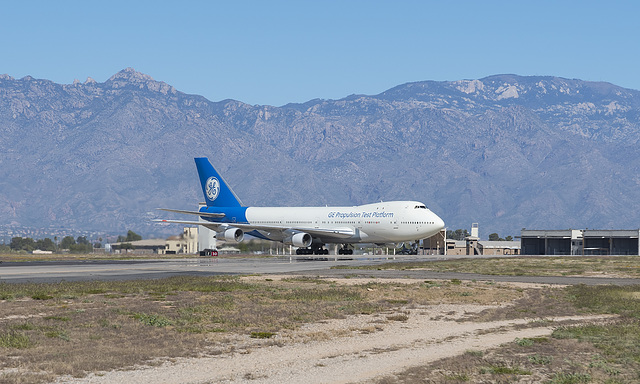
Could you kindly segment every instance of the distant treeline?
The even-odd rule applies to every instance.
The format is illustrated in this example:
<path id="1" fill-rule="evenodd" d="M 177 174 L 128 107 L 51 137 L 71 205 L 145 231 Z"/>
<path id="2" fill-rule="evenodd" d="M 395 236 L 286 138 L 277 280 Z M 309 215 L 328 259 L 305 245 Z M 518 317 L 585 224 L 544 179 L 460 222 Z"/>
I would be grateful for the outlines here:
<path id="1" fill-rule="evenodd" d="M 36 250 L 56 252 L 63 250 L 67 250 L 72 253 L 89 253 L 93 252 L 94 248 L 102 248 L 102 238 L 97 242 L 93 244 L 88 240 L 86 236 L 80 236 L 76 238 L 69 236 L 65 236 L 58 245 L 58 238 L 54 236 L 54 241 L 50 238 L 35 240 L 29 237 L 13 237 L 8 247 L 11 251 L 20 252 L 20 251 L 29 252 Z M 119 235 L 117 242 L 126 242 L 140 240 L 143 238 L 133 231 L 129 230 L 126 236 Z"/>
<path id="2" fill-rule="evenodd" d="M 62 239 L 60 243 L 56 245 L 57 239 L 55 237 L 56 243 L 50 238 L 35 240 L 32 238 L 16 237 L 12 238 L 9 246 L 12 251 L 22 251 L 31 252 L 35 250 L 50 251 L 55 252 L 59 250 L 68 250 L 73 253 L 89 253 L 93 251 L 94 246 L 87 240 L 86 236 L 80 236 L 75 239 L 71 236 L 67 236 Z M 100 247 L 101 243 L 96 243 L 94 247 Z"/>

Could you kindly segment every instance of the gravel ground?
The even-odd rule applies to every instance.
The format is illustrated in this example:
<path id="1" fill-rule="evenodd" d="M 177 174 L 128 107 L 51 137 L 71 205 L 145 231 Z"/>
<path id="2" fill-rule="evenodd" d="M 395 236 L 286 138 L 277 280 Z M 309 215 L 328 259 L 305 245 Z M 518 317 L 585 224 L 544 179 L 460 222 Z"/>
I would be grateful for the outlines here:
<path id="1" fill-rule="evenodd" d="M 533 319 L 525 319 L 489 322 L 464 322 L 456 321 L 465 315 L 478 312 L 489 307 L 473 305 L 452 305 L 448 304 L 408 309 L 393 313 L 354 316 L 344 319 L 306 325 L 300 329 L 277 335 L 274 339 L 258 340 L 243 336 L 231 341 L 234 351 L 210 357 L 178 359 L 152 367 L 140 367 L 134 370 L 102 372 L 79 379 L 67 377 L 59 379 L 59 383 L 250 383 L 356 383 L 367 382 L 415 366 L 424 365 L 439 359 L 459 355 L 468 350 L 484 350 L 521 338 L 549 335 L 555 326 L 547 320 L 591 320 L 605 317 L 568 317 L 547 319 L 538 326 L 517 329 L 517 325 L 532 323 Z"/>

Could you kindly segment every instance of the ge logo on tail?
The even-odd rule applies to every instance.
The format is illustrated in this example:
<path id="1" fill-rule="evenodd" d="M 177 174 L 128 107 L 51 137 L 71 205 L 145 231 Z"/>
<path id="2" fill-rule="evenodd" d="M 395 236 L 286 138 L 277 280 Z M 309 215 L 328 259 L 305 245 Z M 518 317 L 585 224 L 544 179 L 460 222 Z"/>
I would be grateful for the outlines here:
<path id="1" fill-rule="evenodd" d="M 220 183 L 218 179 L 212 176 L 207 179 L 206 184 L 206 194 L 209 199 L 209 200 L 213 201 L 218 197 L 220 190 Z"/>

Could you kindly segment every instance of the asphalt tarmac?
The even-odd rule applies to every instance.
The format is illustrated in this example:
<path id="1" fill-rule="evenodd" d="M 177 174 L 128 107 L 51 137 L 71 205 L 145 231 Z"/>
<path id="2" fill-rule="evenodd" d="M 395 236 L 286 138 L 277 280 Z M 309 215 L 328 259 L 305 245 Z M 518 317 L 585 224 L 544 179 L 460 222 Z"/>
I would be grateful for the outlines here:
<path id="1" fill-rule="evenodd" d="M 337 261 L 314 260 L 310 258 L 283 257 L 227 258 L 213 258 L 170 259 L 156 260 L 113 260 L 79 261 L 45 261 L 23 262 L 5 262 L 0 265 L 0 282 L 47 282 L 103 280 L 156 279 L 179 275 L 205 275 L 254 274 L 268 274 L 293 273 L 301 271 L 327 269 L 334 265 L 344 265 L 355 260 Z"/>
<path id="2" fill-rule="evenodd" d="M 380 264 L 391 261 L 427 261 L 442 260 L 444 257 L 424 256 L 371 257 L 336 258 L 329 256 L 325 258 L 313 258 L 278 256 L 277 257 L 235 258 L 205 258 L 154 260 L 71 261 L 9 262 L 0 264 L 0 283 L 46 283 L 66 281 L 157 279 L 180 275 L 197 275 L 201 276 L 251 274 L 303 274 L 322 277 L 344 277 L 411 278 L 429 280 L 434 279 L 452 279 L 485 281 L 537 283 L 555 285 L 571 285 L 578 284 L 595 285 L 604 284 L 627 285 L 640 284 L 640 279 L 617 278 L 577 277 L 559 276 L 555 277 L 533 276 L 503 276 L 448 272 L 389 270 L 330 269 L 334 266 L 342 267 Z"/>

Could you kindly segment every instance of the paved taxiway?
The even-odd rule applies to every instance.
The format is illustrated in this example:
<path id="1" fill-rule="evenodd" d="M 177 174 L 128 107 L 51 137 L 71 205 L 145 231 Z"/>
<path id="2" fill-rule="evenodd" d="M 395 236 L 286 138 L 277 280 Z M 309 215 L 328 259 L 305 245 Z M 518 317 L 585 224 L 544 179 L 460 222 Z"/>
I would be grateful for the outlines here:
<path id="1" fill-rule="evenodd" d="M 571 285 L 576 284 L 585 284 L 589 285 L 604 284 L 629 285 L 640 284 L 640 279 L 617 278 L 577 277 L 558 276 L 554 277 L 532 276 L 501 276 L 448 272 L 438 272 L 418 270 L 381 270 L 331 269 L 332 266 L 349 266 L 374 265 L 394 260 L 386 257 L 342 259 L 336 260 L 331 256 L 326 260 L 316 260 L 292 257 L 271 257 L 251 258 L 203 258 L 158 260 L 92 261 L 26 262 L 11 263 L 7 262 L 0 264 L 0 282 L 12 283 L 31 282 L 41 283 L 47 282 L 106 280 L 154 279 L 182 275 L 198 275 L 203 276 L 241 274 L 304 274 L 327 277 L 357 276 L 387 278 L 444 279 L 454 279 L 505 282 L 516 282 Z M 399 256 L 394 261 L 425 261 L 442 260 L 444 257 L 422 256 Z"/>
<path id="2" fill-rule="evenodd" d="M 47 282 L 70 281 L 143 279 L 162 278 L 177 275 L 267 274 L 284 273 L 293 273 L 326 269 L 336 265 L 348 265 L 355 262 L 361 265 L 384 262 L 386 258 L 359 260 L 336 260 L 332 258 L 328 261 L 293 257 L 269 257 L 247 258 L 203 258 L 152 260 L 112 260 L 90 261 L 52 261 L 30 262 L 6 262 L 0 265 L 0 282 Z"/>

